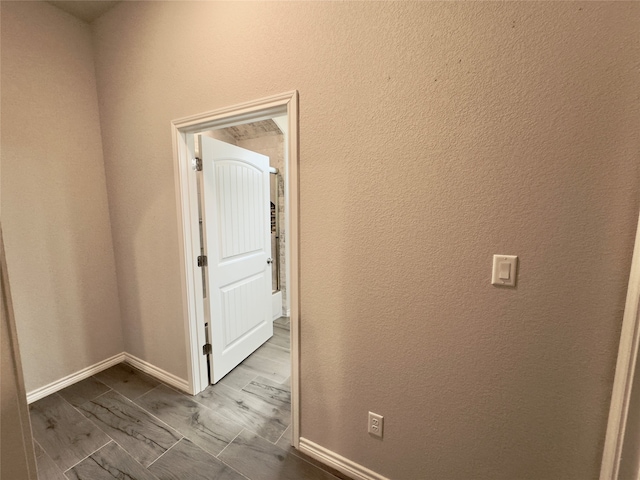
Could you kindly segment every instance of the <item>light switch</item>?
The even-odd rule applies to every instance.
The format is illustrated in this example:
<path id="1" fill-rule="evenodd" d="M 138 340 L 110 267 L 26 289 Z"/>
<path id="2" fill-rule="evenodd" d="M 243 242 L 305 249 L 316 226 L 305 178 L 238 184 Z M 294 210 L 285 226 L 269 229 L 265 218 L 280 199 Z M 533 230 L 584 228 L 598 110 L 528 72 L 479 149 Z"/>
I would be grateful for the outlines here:
<path id="1" fill-rule="evenodd" d="M 493 285 L 508 286 L 514 287 L 516 283 L 517 269 L 517 256 L 507 255 L 493 255 L 492 283 Z"/>
<path id="2" fill-rule="evenodd" d="M 510 278 L 511 265 L 509 262 L 501 261 L 499 265 L 499 279 L 502 280 L 509 280 Z"/>

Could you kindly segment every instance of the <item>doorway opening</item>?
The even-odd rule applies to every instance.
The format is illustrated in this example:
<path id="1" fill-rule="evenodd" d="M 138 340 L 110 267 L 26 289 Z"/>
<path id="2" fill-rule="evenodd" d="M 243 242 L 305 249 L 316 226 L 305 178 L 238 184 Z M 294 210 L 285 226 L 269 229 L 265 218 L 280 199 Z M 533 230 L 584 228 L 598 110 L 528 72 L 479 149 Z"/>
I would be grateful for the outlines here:
<path id="1" fill-rule="evenodd" d="M 296 91 L 173 121 L 174 163 L 180 244 L 184 321 L 187 340 L 189 393 L 196 395 L 208 387 L 210 366 L 214 370 L 213 383 L 223 377 L 219 367 L 233 357 L 232 363 L 245 358 L 257 368 L 265 364 L 261 356 L 270 350 L 280 355 L 280 368 L 285 361 L 277 343 L 286 341 L 290 346 L 288 371 L 290 380 L 283 379 L 291 391 L 291 443 L 297 447 L 299 436 L 299 408 L 298 193 L 298 96 Z M 246 321 L 256 309 L 267 312 L 268 321 Z M 234 265 L 243 271 L 236 280 L 228 280 L 229 267 Z M 258 231 L 263 240 L 247 241 L 242 232 Z M 234 336 L 229 333 L 237 325 L 228 319 L 235 315 L 244 325 Z M 252 361 L 251 353 L 254 346 L 262 349 Z M 282 338 L 285 326 L 290 328 L 289 338 Z M 273 328 L 280 336 L 269 340 Z M 253 265 L 239 267 L 241 261 Z M 210 351 L 213 355 L 211 365 L 208 360 Z"/>
<path id="2" fill-rule="evenodd" d="M 269 160 L 269 215 L 270 249 L 269 256 L 271 275 L 271 295 L 272 317 L 274 321 L 281 317 L 290 317 L 290 306 L 287 294 L 286 243 L 287 236 L 285 206 L 285 179 L 286 165 L 287 115 L 229 127 L 224 127 L 195 134 L 195 152 L 197 158 L 202 158 L 202 137 L 212 138 L 227 145 L 233 145 L 249 151 L 267 156 Z M 198 181 L 199 197 L 200 232 L 204 255 L 205 234 L 203 230 L 204 225 L 202 216 L 203 192 L 206 188 L 203 182 Z M 205 275 L 205 268 L 201 272 Z"/>

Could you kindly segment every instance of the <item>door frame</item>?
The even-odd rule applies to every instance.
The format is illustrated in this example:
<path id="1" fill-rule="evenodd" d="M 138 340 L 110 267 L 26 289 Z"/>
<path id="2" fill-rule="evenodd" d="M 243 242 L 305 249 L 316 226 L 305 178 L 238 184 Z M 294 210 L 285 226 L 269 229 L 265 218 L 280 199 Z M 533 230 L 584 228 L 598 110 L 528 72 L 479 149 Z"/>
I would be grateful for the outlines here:
<path id="1" fill-rule="evenodd" d="M 607 427 L 600 474 L 600 480 L 617 480 L 619 474 L 632 390 L 640 343 L 640 217 L 638 222 L 623 319 L 617 360 Z"/>
<path id="2" fill-rule="evenodd" d="M 287 293 L 290 299 L 291 349 L 291 389 L 292 445 L 297 448 L 299 441 L 300 408 L 299 273 L 299 190 L 298 171 L 299 157 L 298 134 L 298 92 L 294 91 L 178 119 L 171 122 L 173 146 L 175 191 L 179 242 L 183 314 L 186 341 L 189 393 L 195 395 L 208 387 L 207 360 L 201 349 L 206 343 L 204 323 L 204 300 L 202 296 L 202 277 L 196 260 L 200 250 L 197 186 L 197 176 L 193 167 L 194 149 L 193 138 L 190 134 L 263 120 L 286 114 L 288 123 L 287 154 L 284 176 L 285 188 L 285 220 L 287 225 L 286 258 Z"/>

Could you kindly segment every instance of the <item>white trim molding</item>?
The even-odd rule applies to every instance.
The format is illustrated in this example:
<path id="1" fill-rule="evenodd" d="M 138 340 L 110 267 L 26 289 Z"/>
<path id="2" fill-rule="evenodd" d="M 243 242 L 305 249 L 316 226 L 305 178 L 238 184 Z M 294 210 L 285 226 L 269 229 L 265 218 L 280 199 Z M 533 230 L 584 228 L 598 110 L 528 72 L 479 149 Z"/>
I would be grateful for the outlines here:
<path id="1" fill-rule="evenodd" d="M 389 480 L 388 478 L 381 475 L 336 453 L 325 448 L 305 438 L 299 438 L 299 450 L 303 453 L 327 465 L 356 480 Z"/>
<path id="2" fill-rule="evenodd" d="M 162 382 L 180 390 L 188 393 L 189 386 L 188 381 L 166 371 L 157 367 L 154 365 L 128 353 L 125 353 L 124 362 L 130 365 Z"/>
<path id="3" fill-rule="evenodd" d="M 632 388 L 640 340 L 640 219 L 637 229 L 622 326 L 614 381 L 601 468 L 600 475 L 600 480 L 614 480 L 618 479 Z"/>
<path id="4" fill-rule="evenodd" d="M 61 390 L 120 363 L 126 363 L 164 383 L 180 390 L 188 393 L 189 386 L 188 381 L 161 369 L 135 356 L 125 352 L 122 352 L 72 374 L 66 376 L 56 381 L 27 393 L 27 402 L 30 404 L 36 401 Z"/>
<path id="5" fill-rule="evenodd" d="M 288 119 L 285 167 L 284 171 L 285 193 L 285 213 L 288 237 L 285 250 L 287 283 L 291 312 L 291 370 L 292 444 L 296 448 L 299 436 L 299 343 L 299 262 L 298 258 L 299 230 L 298 160 L 299 156 L 298 127 L 298 91 L 292 91 L 262 99 L 171 121 L 173 146 L 175 187 L 177 218 L 177 232 L 179 240 L 183 315 L 186 342 L 188 393 L 195 395 L 208 387 L 208 369 L 206 356 L 201 354 L 202 347 L 206 342 L 204 302 L 202 296 L 202 277 L 196 265 L 195 260 L 200 251 L 200 239 L 198 215 L 197 176 L 192 167 L 192 160 L 195 156 L 194 137 L 195 133 L 278 117 L 286 115 Z"/>
<path id="6" fill-rule="evenodd" d="M 126 355 L 124 352 L 115 355 L 93 365 L 71 374 L 49 384 L 31 391 L 27 393 L 27 402 L 30 404 L 36 401 L 61 390 L 69 386 L 74 384 L 124 361 Z"/>

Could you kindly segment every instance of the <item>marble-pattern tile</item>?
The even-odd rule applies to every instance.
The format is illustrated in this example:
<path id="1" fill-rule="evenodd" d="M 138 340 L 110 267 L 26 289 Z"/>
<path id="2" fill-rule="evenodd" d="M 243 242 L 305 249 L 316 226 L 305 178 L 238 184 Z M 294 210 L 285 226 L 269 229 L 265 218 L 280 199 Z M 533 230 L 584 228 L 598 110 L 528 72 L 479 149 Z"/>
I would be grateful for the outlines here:
<path id="1" fill-rule="evenodd" d="M 121 446 L 135 459 L 146 467 L 182 438 L 181 435 L 117 392 L 111 391 L 79 407 L 82 412 Z"/>
<path id="2" fill-rule="evenodd" d="M 290 411 L 291 407 L 291 398 L 290 387 L 261 376 L 259 376 L 242 389 L 245 392 L 255 396 L 276 407 Z"/>
<path id="3" fill-rule="evenodd" d="M 34 445 L 38 478 L 38 480 L 68 480 L 63 473 L 50 457 L 40 446 L 35 440 Z"/>
<path id="4" fill-rule="evenodd" d="M 259 436 L 244 430 L 219 456 L 220 460 L 251 479 L 270 480 L 334 480 L 336 477 L 320 469 L 297 456 L 290 454 L 265 440 Z"/>
<path id="5" fill-rule="evenodd" d="M 98 380 L 130 399 L 133 400 L 141 396 L 157 386 L 160 382 L 132 367 L 124 363 L 121 363 L 95 375 Z"/>
<path id="6" fill-rule="evenodd" d="M 57 394 L 53 394 L 34 403 L 30 407 L 30 414 L 34 439 L 39 443 L 42 448 L 51 458 L 60 470 L 64 471 L 110 441 L 109 437 L 90 421 L 85 418 L 65 400 Z"/>
<path id="7" fill-rule="evenodd" d="M 114 442 L 111 442 L 66 472 L 66 475 L 69 480 L 157 480 L 157 478 L 136 461 L 126 452 Z"/>
<path id="8" fill-rule="evenodd" d="M 276 442 L 289 424 L 291 416 L 289 409 L 275 407 L 254 395 L 241 391 L 237 391 L 224 385 L 218 384 L 210 387 L 194 397 L 197 402 L 240 424 L 270 441 Z"/>
<path id="9" fill-rule="evenodd" d="M 245 480 L 244 477 L 222 462 L 202 450 L 187 439 L 182 439 L 179 443 L 172 448 L 149 467 L 149 471 L 153 473 L 159 480 Z"/>
<path id="10" fill-rule="evenodd" d="M 249 382 L 257 377 L 260 373 L 243 364 L 240 364 L 219 381 L 219 383 L 226 385 L 237 390 L 242 390 Z"/>
<path id="11" fill-rule="evenodd" d="M 208 453 L 217 455 L 239 434 L 243 427 L 196 402 L 190 398 L 165 386 L 161 385 L 138 399 L 137 404 L 157 417 L 179 432 Z"/>
<path id="12" fill-rule="evenodd" d="M 86 402 L 94 399 L 110 390 L 110 388 L 98 380 L 94 377 L 89 377 L 58 392 L 58 394 L 74 406 L 79 406 Z"/>

